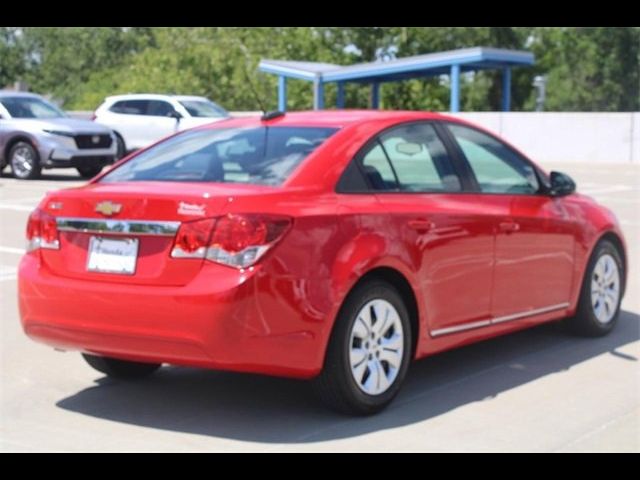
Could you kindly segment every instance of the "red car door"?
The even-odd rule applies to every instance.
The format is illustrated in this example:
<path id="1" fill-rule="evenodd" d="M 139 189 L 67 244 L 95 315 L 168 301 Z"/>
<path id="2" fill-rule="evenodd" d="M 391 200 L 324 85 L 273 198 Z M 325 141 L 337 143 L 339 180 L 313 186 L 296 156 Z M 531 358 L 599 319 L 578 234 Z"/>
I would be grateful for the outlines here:
<path id="1" fill-rule="evenodd" d="M 383 227 L 387 241 L 386 250 L 391 258 L 400 259 L 413 270 L 419 284 L 420 302 L 431 335 L 438 336 L 484 325 L 489 319 L 494 249 L 494 234 L 491 214 L 464 192 L 465 182 L 458 173 L 433 125 L 428 123 L 412 123 L 393 128 L 384 132 L 359 155 L 359 167 L 366 178 L 370 189 L 374 190 L 385 220 L 377 225 L 378 230 Z"/>
<path id="2" fill-rule="evenodd" d="M 496 233 L 495 248 L 495 261 L 491 311 L 492 317 L 498 321 L 515 319 L 523 316 L 567 308 L 573 276 L 574 254 L 574 220 L 565 207 L 562 198 L 555 198 L 544 194 L 534 167 L 531 163 L 505 144 L 493 137 L 475 129 L 450 123 L 448 127 L 475 177 L 477 187 L 480 191 L 477 199 L 492 210 Z"/>

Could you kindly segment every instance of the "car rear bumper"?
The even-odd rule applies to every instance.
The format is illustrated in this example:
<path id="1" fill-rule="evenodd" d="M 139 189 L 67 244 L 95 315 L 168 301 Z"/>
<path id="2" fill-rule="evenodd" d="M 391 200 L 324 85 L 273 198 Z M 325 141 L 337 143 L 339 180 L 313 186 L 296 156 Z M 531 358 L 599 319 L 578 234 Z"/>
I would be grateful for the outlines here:
<path id="1" fill-rule="evenodd" d="M 264 291 L 274 282 L 253 273 L 248 273 L 213 264 L 206 265 L 192 281 L 181 287 L 124 284 L 78 280 L 54 275 L 41 263 L 37 254 L 30 253 L 23 257 L 19 270 L 19 305 L 22 324 L 26 334 L 35 340 L 63 350 L 73 350 L 125 359 L 306 378 L 316 375 L 321 369 L 324 351 L 324 341 L 318 331 L 322 327 L 316 322 L 308 322 L 283 300 L 274 298 L 276 290 Z"/>

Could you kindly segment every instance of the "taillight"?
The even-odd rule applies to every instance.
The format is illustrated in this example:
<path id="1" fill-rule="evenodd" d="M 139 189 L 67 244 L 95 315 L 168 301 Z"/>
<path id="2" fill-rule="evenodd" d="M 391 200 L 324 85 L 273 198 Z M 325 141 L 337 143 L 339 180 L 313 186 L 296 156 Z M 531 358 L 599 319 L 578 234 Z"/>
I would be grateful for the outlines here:
<path id="1" fill-rule="evenodd" d="M 213 227 L 215 224 L 215 219 L 205 219 L 196 221 L 182 223 L 176 237 L 171 255 L 173 258 L 205 258 L 206 251 Z"/>
<path id="2" fill-rule="evenodd" d="M 95 121 L 97 117 L 96 113 L 95 112 L 91 115 L 90 119 L 91 121 Z"/>
<path id="3" fill-rule="evenodd" d="M 32 251 L 39 248 L 50 249 L 59 249 L 59 242 L 56 218 L 39 209 L 35 209 L 31 214 L 28 220 L 26 232 L 27 242 L 27 251 Z"/>
<path id="4" fill-rule="evenodd" d="M 291 224 L 291 219 L 287 217 L 257 214 L 229 214 L 215 219 L 205 219 L 197 221 L 183 223 L 178 231 L 171 256 L 175 258 L 205 258 L 211 261 L 239 268 L 246 268 L 256 263 L 284 234 Z"/>

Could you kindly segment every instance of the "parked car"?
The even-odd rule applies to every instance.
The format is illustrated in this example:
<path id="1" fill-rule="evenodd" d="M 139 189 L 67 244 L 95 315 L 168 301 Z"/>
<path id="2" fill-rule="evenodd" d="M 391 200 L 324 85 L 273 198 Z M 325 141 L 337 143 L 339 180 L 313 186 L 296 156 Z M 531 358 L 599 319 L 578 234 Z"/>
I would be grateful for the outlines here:
<path id="1" fill-rule="evenodd" d="M 113 129 L 117 134 L 119 146 L 119 151 L 121 156 L 126 152 L 146 147 L 162 138 L 178 131 L 228 118 L 228 112 L 221 107 L 205 97 L 172 95 L 142 94 L 129 94 L 107 97 L 94 114 L 94 121 L 105 125 Z"/>
<path id="2" fill-rule="evenodd" d="M 98 174 L 104 166 L 113 163 L 116 153 L 116 144 L 113 132 L 108 128 L 90 121 L 69 118 L 64 112 L 38 95 L 30 93 L 7 91 L 0 91 L 0 171 L 10 165 L 15 178 L 30 179 L 38 178 L 43 168 L 76 168 L 82 177 L 90 178 Z"/>
<path id="3" fill-rule="evenodd" d="M 614 214 L 588 197 L 575 192 L 575 184 L 565 173 L 545 172 L 507 142 L 460 119 L 420 112 L 327 111 L 232 119 L 177 134 L 139 153 L 82 187 L 49 193 L 29 218 L 27 233 L 28 250 L 19 267 L 19 306 L 24 331 L 33 339 L 64 350 L 80 350 L 91 367 L 110 376 L 131 379 L 149 375 L 165 363 L 311 379 L 322 400 L 338 411 L 368 415 L 384 408 L 399 391 L 411 360 L 546 322 L 562 320 L 575 332 L 592 336 L 605 335 L 615 327 L 625 286 L 627 263 L 623 236 Z"/>

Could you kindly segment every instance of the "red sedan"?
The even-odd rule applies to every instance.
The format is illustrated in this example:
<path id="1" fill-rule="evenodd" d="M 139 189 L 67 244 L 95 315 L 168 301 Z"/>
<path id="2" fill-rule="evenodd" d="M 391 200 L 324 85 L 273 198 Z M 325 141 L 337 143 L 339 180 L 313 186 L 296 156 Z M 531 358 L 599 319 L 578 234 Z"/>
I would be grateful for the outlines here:
<path id="1" fill-rule="evenodd" d="M 555 171 L 548 175 L 514 147 L 484 130 L 454 118 L 429 113 L 368 111 L 330 111 L 267 115 L 261 118 L 232 119 L 177 134 L 133 155 L 84 186 L 49 193 L 29 218 L 27 230 L 28 252 L 21 261 L 19 273 L 19 305 L 24 330 L 31 338 L 62 350 L 80 350 L 90 366 L 110 376 L 129 379 L 147 376 L 165 363 L 311 379 L 321 398 L 334 409 L 355 414 L 371 414 L 384 408 L 399 391 L 411 360 L 502 334 L 562 319 L 577 333 L 594 336 L 607 334 L 615 325 L 625 287 L 626 257 L 623 237 L 613 213 L 577 192 L 571 178 Z"/>

